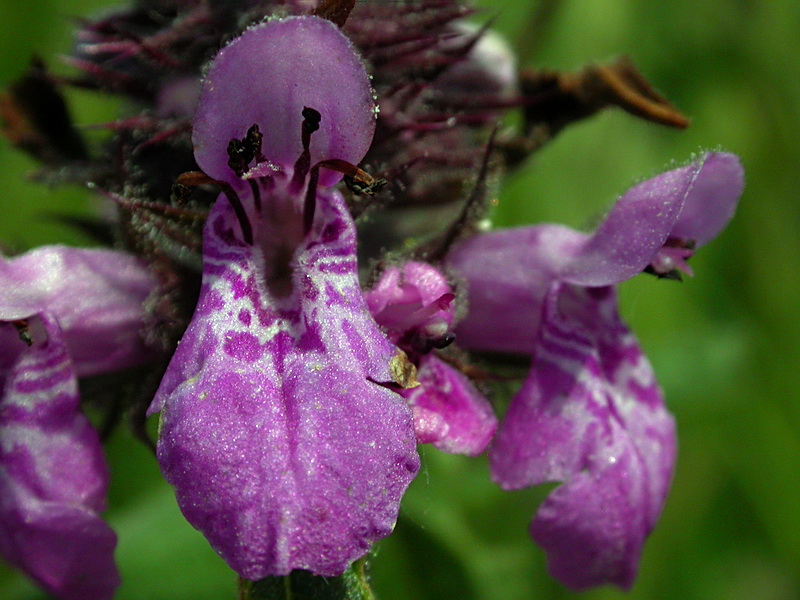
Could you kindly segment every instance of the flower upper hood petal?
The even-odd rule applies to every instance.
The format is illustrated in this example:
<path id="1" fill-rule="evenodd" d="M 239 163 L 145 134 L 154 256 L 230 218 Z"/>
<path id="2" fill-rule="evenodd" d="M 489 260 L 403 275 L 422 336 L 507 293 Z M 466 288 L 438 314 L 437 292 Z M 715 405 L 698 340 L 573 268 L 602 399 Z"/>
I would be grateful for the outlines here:
<path id="1" fill-rule="evenodd" d="M 448 265 L 466 280 L 469 312 L 455 329 L 461 344 L 470 349 L 530 354 L 533 350 L 543 299 L 552 282 L 559 281 L 590 287 L 612 285 L 633 277 L 653 262 L 669 238 L 680 237 L 702 244 L 721 231 L 734 212 L 743 188 L 743 171 L 737 156 L 725 153 L 708 153 L 689 165 L 663 173 L 634 187 L 621 197 L 594 233 L 583 233 L 561 225 L 541 225 L 489 232 L 469 238 L 455 249 L 448 258 Z"/>
<path id="2" fill-rule="evenodd" d="M 320 128 L 311 139 L 311 163 L 334 158 L 357 164 L 366 153 L 371 143 L 375 127 L 375 105 L 369 79 L 360 58 L 348 38 L 331 22 L 314 16 L 300 16 L 265 22 L 249 29 L 220 51 L 210 66 L 199 98 L 192 136 L 196 160 L 203 171 L 214 178 L 238 185 L 239 181 L 228 166 L 227 146 L 231 139 L 242 139 L 253 124 L 257 124 L 263 136 L 262 151 L 266 160 L 284 170 L 289 170 L 303 151 L 301 140 L 302 108 L 311 106 L 321 114 Z M 330 186 L 339 181 L 342 175 L 324 170 L 320 175 L 320 185 Z"/>
<path id="3" fill-rule="evenodd" d="M 61 246 L 45 246 L 13 258 L 0 258 L 0 320 L 8 321 L 25 318 L 44 311 L 56 319 L 63 334 L 78 376 L 93 375 L 138 364 L 149 356 L 140 334 L 145 316 L 143 303 L 155 285 L 154 278 L 134 256 L 119 251 L 72 248 Z"/>
<path id="4" fill-rule="evenodd" d="M 708 153 L 687 166 L 665 172 L 634 187 L 622 196 L 597 229 L 576 251 L 571 260 L 564 264 L 559 274 L 560 280 L 582 286 L 602 286 L 615 284 L 633 277 L 649 265 L 669 237 L 686 237 L 702 245 L 717 235 L 731 218 L 743 190 L 743 171 L 737 156 L 725 153 Z"/>

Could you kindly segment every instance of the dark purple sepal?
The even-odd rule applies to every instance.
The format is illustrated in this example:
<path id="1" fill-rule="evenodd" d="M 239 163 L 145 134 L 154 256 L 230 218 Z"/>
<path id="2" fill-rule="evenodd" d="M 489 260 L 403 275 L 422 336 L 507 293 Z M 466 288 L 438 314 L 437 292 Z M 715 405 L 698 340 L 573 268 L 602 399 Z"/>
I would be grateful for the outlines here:
<path id="1" fill-rule="evenodd" d="M 205 228 L 203 282 L 197 309 L 163 380 L 150 411 L 163 409 L 158 447 L 159 462 L 168 481 L 175 486 L 179 504 L 188 521 L 202 531 L 219 554 L 241 576 L 252 581 L 302 568 L 318 575 L 340 575 L 352 561 L 366 554 L 372 543 L 393 531 L 401 497 L 419 468 L 410 411 L 400 395 L 384 386 L 393 384 L 397 348 L 389 342 L 368 312 L 357 277 L 355 226 L 339 193 L 319 190 L 313 227 L 290 254 L 291 260 L 277 270 L 292 223 L 277 231 L 271 223 L 254 219 L 256 243 L 253 247 L 239 241 L 239 225 L 231 205 L 222 199 L 212 209 Z"/>
<path id="2" fill-rule="evenodd" d="M 514 398 L 494 440 L 489 457 L 494 480 L 508 491 L 548 482 L 563 482 L 542 504 L 531 525 L 531 535 L 547 551 L 551 574 L 565 585 L 577 590 L 609 582 L 628 589 L 635 578 L 642 546 L 658 518 L 670 484 L 675 458 L 675 431 L 673 418 L 666 410 L 652 368 L 629 330 L 618 317 L 614 288 L 587 288 L 555 283 L 547 295 L 531 371 L 520 392 Z"/>
<path id="3" fill-rule="evenodd" d="M 77 382 L 72 362 L 58 325 L 53 317 L 43 314 L 27 318 L 26 332 L 31 343 L 6 335 L 12 327 L 7 321 L 0 324 L 4 332 L 3 341 L 15 345 L 4 352 L 5 361 L 0 376 L 2 395 L 0 402 L 0 552 L 6 560 L 20 569 L 59 600 L 106 600 L 111 598 L 120 581 L 113 557 L 117 536 L 98 516 L 105 508 L 108 474 L 98 436 L 79 409 Z"/>

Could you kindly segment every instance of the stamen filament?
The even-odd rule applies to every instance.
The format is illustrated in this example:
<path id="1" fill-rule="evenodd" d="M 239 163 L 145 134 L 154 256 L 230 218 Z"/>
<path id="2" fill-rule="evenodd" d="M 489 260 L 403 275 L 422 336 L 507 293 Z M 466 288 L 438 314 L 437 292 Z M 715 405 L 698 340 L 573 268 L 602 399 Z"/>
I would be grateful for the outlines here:
<path id="1" fill-rule="evenodd" d="M 357 193 L 371 195 L 388 183 L 384 178 L 375 178 L 351 163 L 340 159 L 327 159 L 317 163 L 309 170 L 309 180 L 304 203 L 303 214 L 304 232 L 308 233 L 313 223 L 316 201 L 316 189 L 319 177 L 319 168 L 324 168 L 341 173 L 351 179 L 347 183 L 349 189 Z"/>
<path id="2" fill-rule="evenodd" d="M 306 192 L 303 209 L 303 228 L 304 234 L 308 234 L 312 228 L 315 213 L 316 203 L 316 194 L 319 175 L 319 171 L 320 163 L 310 170 L 308 185 Z"/>
<path id="3" fill-rule="evenodd" d="M 321 117 L 320 113 L 314 109 L 309 107 L 304 107 L 302 111 L 303 121 L 301 131 L 301 137 L 303 149 L 294 166 L 294 171 L 290 187 L 295 193 L 301 190 L 309 173 L 311 157 L 310 154 L 310 145 L 311 135 L 318 130 Z"/>
<path id="4" fill-rule="evenodd" d="M 254 204 L 256 211 L 260 214 L 262 210 L 261 198 L 261 194 L 260 189 L 258 182 L 253 179 L 247 179 L 248 183 L 250 186 L 253 197 Z"/>
<path id="5" fill-rule="evenodd" d="M 217 185 L 226 197 L 233 208 L 240 225 L 244 241 L 249 245 L 253 245 L 254 241 L 252 227 L 241 201 L 236 192 L 230 184 L 224 181 L 214 179 L 202 172 L 196 171 L 182 173 L 178 178 L 176 183 L 192 187 L 202 185 Z"/>

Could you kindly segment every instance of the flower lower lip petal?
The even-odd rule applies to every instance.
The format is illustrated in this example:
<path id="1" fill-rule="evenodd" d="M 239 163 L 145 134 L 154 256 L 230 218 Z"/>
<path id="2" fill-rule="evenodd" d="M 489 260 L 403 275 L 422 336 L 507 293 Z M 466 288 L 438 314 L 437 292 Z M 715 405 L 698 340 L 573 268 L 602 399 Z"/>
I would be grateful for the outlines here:
<path id="1" fill-rule="evenodd" d="M 612 288 L 584 288 L 556 282 L 547 295 L 532 369 L 520 392 L 515 396 L 493 443 L 490 458 L 493 477 L 504 489 L 516 489 L 553 481 L 563 482 L 542 504 L 531 525 L 531 534 L 548 554 L 551 574 L 564 584 L 577 590 L 609 582 L 628 589 L 634 580 L 643 543 L 657 521 L 670 484 L 675 458 L 675 422 L 666 409 L 652 369 L 629 331 L 616 314 L 616 295 Z"/>
<path id="2" fill-rule="evenodd" d="M 398 394 L 372 382 L 389 381 L 396 352 L 367 312 L 356 272 L 354 225 L 338 193 L 320 192 L 314 229 L 305 236 L 291 258 L 291 293 L 277 296 L 260 276 L 262 247 L 232 243 L 228 232 L 237 227 L 233 209 L 225 200 L 216 204 L 206 224 L 204 282 L 195 315 L 170 365 L 151 410 L 163 409 L 157 456 L 166 477 L 174 486 L 185 517 L 203 532 L 228 564 L 246 579 L 258 579 L 302 568 L 321 575 L 337 575 L 393 528 L 402 494 L 419 468 L 410 411 Z M 279 232 L 263 243 L 280 243 Z"/>
<path id="3" fill-rule="evenodd" d="M 116 536 L 98 514 L 105 509 L 108 474 L 98 436 L 79 409 L 77 380 L 72 360 L 56 319 L 51 314 L 39 313 L 27 320 L 32 344 L 18 343 L 18 353 L 12 364 L 0 370 L 0 483 L 4 500 L 0 509 L 0 529 L 7 536 L 0 545 L 4 558 L 22 570 L 58 598 L 84 598 L 88 600 L 110 600 L 121 581 L 113 558 Z"/>

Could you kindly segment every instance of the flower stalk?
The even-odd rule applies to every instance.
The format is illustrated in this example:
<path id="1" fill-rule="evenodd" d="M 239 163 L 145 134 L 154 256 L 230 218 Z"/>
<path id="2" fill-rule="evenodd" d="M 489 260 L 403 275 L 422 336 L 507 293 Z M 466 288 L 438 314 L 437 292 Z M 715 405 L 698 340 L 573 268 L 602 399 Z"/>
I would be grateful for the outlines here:
<path id="1" fill-rule="evenodd" d="M 343 574 L 335 577 L 320 577 L 304 571 L 295 571 L 289 575 L 281 577 L 272 577 L 254 582 L 238 578 L 238 600 L 377 600 L 367 577 L 367 559 L 360 559 L 352 564 Z"/>

